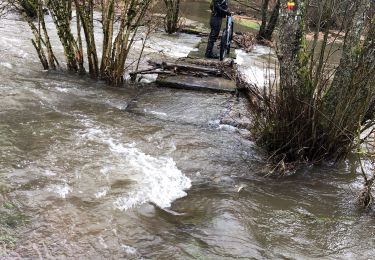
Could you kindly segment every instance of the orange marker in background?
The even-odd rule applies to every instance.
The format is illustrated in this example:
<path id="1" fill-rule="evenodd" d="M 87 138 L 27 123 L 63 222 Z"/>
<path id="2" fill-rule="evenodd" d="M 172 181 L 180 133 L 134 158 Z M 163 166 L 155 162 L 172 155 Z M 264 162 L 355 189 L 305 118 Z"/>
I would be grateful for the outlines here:
<path id="1" fill-rule="evenodd" d="M 295 3 L 296 2 L 290 1 L 287 3 L 288 10 L 290 11 L 294 11 L 296 6 Z"/>

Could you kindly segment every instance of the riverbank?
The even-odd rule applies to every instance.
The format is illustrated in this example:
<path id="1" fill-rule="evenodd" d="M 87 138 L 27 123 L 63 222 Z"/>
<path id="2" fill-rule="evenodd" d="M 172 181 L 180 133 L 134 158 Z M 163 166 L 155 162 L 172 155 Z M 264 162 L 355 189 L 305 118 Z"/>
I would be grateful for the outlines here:
<path id="1" fill-rule="evenodd" d="M 13 19 L 1 21 L 0 28 L 0 161 L 1 201 L 1 217 L 19 212 L 9 208 L 8 201 L 15 205 L 27 222 L 14 228 L 11 246 L 1 239 L 1 258 L 73 258 L 162 259 L 223 259 L 246 258 L 250 259 L 297 258 L 367 259 L 375 257 L 373 248 L 375 227 L 374 212 L 359 213 L 353 205 L 354 194 L 362 184 L 357 165 L 350 159 L 334 167 L 322 165 L 303 169 L 296 175 L 280 180 L 263 178 L 266 164 L 261 150 L 237 127 L 227 125 L 225 118 L 243 117 L 229 107 L 238 104 L 235 96 L 224 93 L 214 93 L 158 88 L 151 84 L 130 85 L 122 89 L 109 88 L 104 83 L 61 71 L 51 72 L 42 71 L 38 59 L 30 42 L 31 35 L 26 23 Z M 199 39 L 195 36 L 182 34 L 170 36 L 158 31 L 147 48 L 147 57 L 157 56 L 162 50 L 168 58 L 176 59 L 195 47 Z M 259 63 L 269 52 L 259 47 Z M 51 34 L 51 41 L 58 46 L 57 35 Z M 242 59 L 245 67 L 254 53 Z M 57 55 L 63 56 L 63 49 L 57 48 Z M 47 25 L 52 30 L 53 26 L 49 20 Z"/>

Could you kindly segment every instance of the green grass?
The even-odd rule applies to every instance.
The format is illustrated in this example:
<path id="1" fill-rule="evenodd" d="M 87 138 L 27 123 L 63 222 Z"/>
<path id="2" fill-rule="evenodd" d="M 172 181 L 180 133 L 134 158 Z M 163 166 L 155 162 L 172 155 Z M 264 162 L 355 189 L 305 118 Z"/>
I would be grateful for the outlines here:
<path id="1" fill-rule="evenodd" d="M 26 216 L 11 202 L 4 202 L 0 207 L 0 247 L 4 246 L 8 248 L 15 246 L 17 239 L 15 235 L 17 229 L 27 224 L 28 220 Z"/>
<path id="2" fill-rule="evenodd" d="M 260 29 L 260 25 L 257 23 L 256 22 L 245 19 L 234 19 L 235 23 L 246 27 L 253 30 L 258 30 Z"/>

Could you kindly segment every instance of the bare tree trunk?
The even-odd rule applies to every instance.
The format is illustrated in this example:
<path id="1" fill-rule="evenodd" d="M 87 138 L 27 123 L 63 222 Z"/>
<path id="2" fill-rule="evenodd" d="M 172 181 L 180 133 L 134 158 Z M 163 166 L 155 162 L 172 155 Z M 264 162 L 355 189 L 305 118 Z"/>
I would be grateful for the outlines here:
<path id="1" fill-rule="evenodd" d="M 348 13 L 352 16 L 351 19 L 348 19 L 349 24 L 346 25 L 346 31 L 344 43 L 343 48 L 343 52 L 338 69 L 337 68 L 331 90 L 332 92 L 336 92 L 335 88 L 341 88 L 342 85 L 350 81 L 350 76 L 358 61 L 358 49 L 355 47 L 359 47 L 364 23 L 365 21 L 366 6 L 367 0 L 359 0 L 357 1 L 353 1 L 350 8 Z"/>
<path id="2" fill-rule="evenodd" d="M 48 59 L 49 67 L 53 69 L 56 69 L 56 63 L 58 66 L 59 65 L 57 60 L 55 57 L 50 41 L 48 33 L 46 28 L 44 16 L 43 4 L 42 0 L 38 0 L 38 17 L 39 21 L 40 21 L 44 36 L 45 41 L 45 45 L 47 50 Z"/>
<path id="3" fill-rule="evenodd" d="M 278 20 L 279 16 L 280 8 L 281 3 L 280 0 L 277 0 L 276 4 L 274 8 L 268 23 L 266 30 L 265 29 L 264 39 L 270 41 L 272 40 L 272 35 L 276 27 Z"/>
<path id="4" fill-rule="evenodd" d="M 103 28 L 106 39 L 104 39 L 102 65 L 101 70 L 102 72 L 101 77 L 106 80 L 111 84 L 115 86 L 118 86 L 122 84 L 124 80 L 123 75 L 124 75 L 125 65 L 130 49 L 133 44 L 136 33 L 141 21 L 146 13 L 151 0 L 133 0 L 131 1 L 124 1 L 121 12 L 119 28 L 112 47 L 112 41 L 108 41 L 113 37 L 113 15 L 114 9 L 112 8 L 103 9 L 104 12 L 103 17 Z M 111 55 L 109 60 L 106 55 Z"/>
<path id="5" fill-rule="evenodd" d="M 57 64 L 59 64 L 53 52 L 45 24 L 43 8 L 43 4 L 42 0 L 37 0 L 36 5 L 36 14 L 38 19 L 37 24 L 38 22 L 38 27 L 35 26 L 31 17 L 23 10 L 16 3 L 12 4 L 17 10 L 21 12 L 24 18 L 28 24 L 34 36 L 34 39 L 32 39 L 32 43 L 37 52 L 40 61 L 42 65 L 45 70 L 50 69 L 55 69 Z M 45 54 L 44 45 L 47 51 L 47 55 Z M 44 34 L 44 39 L 42 38 Z"/>
<path id="6" fill-rule="evenodd" d="M 171 34 L 177 32 L 178 28 L 179 19 L 180 5 L 180 0 L 164 0 L 164 2 L 166 6 L 165 27 L 167 33 Z"/>
<path id="7" fill-rule="evenodd" d="M 83 55 L 83 48 L 81 32 L 81 19 L 79 14 L 77 14 L 76 22 L 77 28 L 77 42 L 79 51 L 78 53 L 82 55 Z M 82 70 L 78 72 L 81 74 L 84 74 L 86 72 L 82 65 L 81 69 Z M 82 60 L 85 58 L 81 57 L 78 59 Z"/>
<path id="8" fill-rule="evenodd" d="M 346 34 L 343 47 L 343 53 L 341 59 L 331 86 L 327 93 L 325 101 L 325 112 L 330 116 L 331 120 L 340 126 L 347 129 L 349 133 L 357 128 L 360 115 L 364 116 L 370 104 L 371 98 L 374 93 L 373 81 L 370 80 L 374 78 L 374 63 L 375 59 L 374 52 L 374 20 L 372 20 L 368 34 L 365 43 L 360 42 L 363 31 L 365 19 L 365 15 L 369 8 L 369 1 L 365 0 L 352 1 L 349 11 L 350 18 L 346 28 Z"/>
<path id="9" fill-rule="evenodd" d="M 41 26 L 42 20 L 44 20 L 44 15 L 41 10 L 42 10 L 40 7 L 41 5 L 38 1 L 36 11 L 37 9 L 38 25 L 37 31 L 38 37 L 36 38 L 36 42 L 33 41 L 33 44 L 36 49 L 38 53 L 39 58 L 45 70 L 49 69 L 49 64 L 47 59 L 46 58 L 44 50 L 42 46 Z"/>
<path id="10" fill-rule="evenodd" d="M 268 8 L 269 0 L 263 0 L 262 3 L 261 12 L 261 16 L 262 16 L 260 29 L 257 37 L 259 41 L 260 40 L 264 39 L 264 37 L 267 25 Z"/>
<path id="11" fill-rule="evenodd" d="M 23 10 L 28 17 L 32 18 L 36 18 L 38 16 L 38 12 L 37 7 L 36 0 L 20 0 L 18 1 L 20 5 L 23 9 Z"/>
<path id="12" fill-rule="evenodd" d="M 269 0 L 263 0 L 261 12 L 262 12 L 262 22 L 257 37 L 258 40 L 263 41 L 263 40 L 270 41 L 272 40 L 272 35 L 276 27 L 278 21 L 280 9 L 281 1 L 277 0 L 270 17 L 268 23 L 267 22 L 268 10 Z"/>
<path id="13" fill-rule="evenodd" d="M 72 7 L 73 0 L 46 0 L 61 43 L 63 47 L 68 69 L 72 71 L 83 73 L 85 72 L 81 28 L 84 32 L 87 48 L 87 56 L 90 75 L 94 78 L 99 78 L 105 80 L 109 83 L 116 86 L 120 85 L 124 80 L 125 64 L 139 27 L 152 0 L 102 0 L 98 1 L 92 0 L 74 0 L 77 14 L 77 40 L 73 35 L 70 27 L 72 19 Z M 41 11 L 43 11 L 42 5 L 39 5 L 38 28 L 33 24 L 29 16 L 27 20 L 35 36 L 33 43 L 37 51 L 42 64 L 45 69 L 54 68 L 57 61 L 53 54 L 47 31 Z M 101 63 L 99 68 L 99 62 L 95 40 L 94 21 L 94 8 L 97 3 L 101 3 L 103 36 L 103 46 Z M 47 48 L 48 60 L 46 57 L 43 45 Z M 45 42 L 41 36 L 41 30 L 45 36 Z M 118 15 L 118 19 L 115 20 L 116 15 L 115 11 L 119 11 Z"/>
<path id="14" fill-rule="evenodd" d="M 87 55 L 89 66 L 89 73 L 93 78 L 97 78 L 99 75 L 99 68 L 98 59 L 95 41 L 94 28 L 93 12 L 94 8 L 94 0 L 83 0 L 81 5 L 79 0 L 75 0 L 76 10 L 77 8 L 77 14 L 80 18 L 84 32 L 86 41 Z"/>
<path id="15" fill-rule="evenodd" d="M 296 97 L 295 92 L 302 91 L 304 92 L 304 80 L 302 77 L 301 73 L 306 65 L 304 57 L 306 52 L 306 47 L 304 33 L 304 27 L 302 18 L 304 5 L 305 0 L 298 0 L 300 1 L 295 1 L 298 9 L 298 11 L 284 13 L 281 19 L 280 30 L 280 44 L 278 52 L 278 55 L 280 63 L 280 89 L 285 94 L 284 98 L 286 99 Z M 283 0 L 285 6 L 287 1 Z M 293 102 L 293 100 L 289 100 L 289 102 Z"/>
<path id="16" fill-rule="evenodd" d="M 63 46 L 68 68 L 70 70 L 78 72 L 79 71 L 84 71 L 83 60 L 83 56 L 80 52 L 78 45 L 72 34 L 70 27 L 70 20 L 71 4 L 62 0 L 48 0 L 47 5 L 51 13 L 52 18 L 57 29 L 58 35 Z"/>
<path id="17" fill-rule="evenodd" d="M 114 0 L 102 0 L 102 5 L 101 3 L 102 11 L 103 36 L 102 59 L 100 69 L 100 74 L 102 79 L 107 79 L 111 76 L 108 73 L 108 68 L 112 66 L 111 61 L 111 54 L 113 38 L 114 28 Z"/>

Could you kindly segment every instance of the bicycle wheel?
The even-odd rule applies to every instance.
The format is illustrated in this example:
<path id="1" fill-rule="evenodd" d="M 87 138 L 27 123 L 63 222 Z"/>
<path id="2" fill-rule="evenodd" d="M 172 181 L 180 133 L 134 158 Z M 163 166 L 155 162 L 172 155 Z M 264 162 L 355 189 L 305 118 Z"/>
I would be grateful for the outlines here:
<path id="1" fill-rule="evenodd" d="M 231 43 L 233 39 L 233 22 L 230 27 L 229 42 L 228 46 L 227 47 L 227 52 L 228 56 L 230 54 L 231 44 Z"/>
<path id="2" fill-rule="evenodd" d="M 220 61 L 222 61 L 225 57 L 227 53 L 227 30 L 224 30 L 221 38 L 220 51 Z"/>

